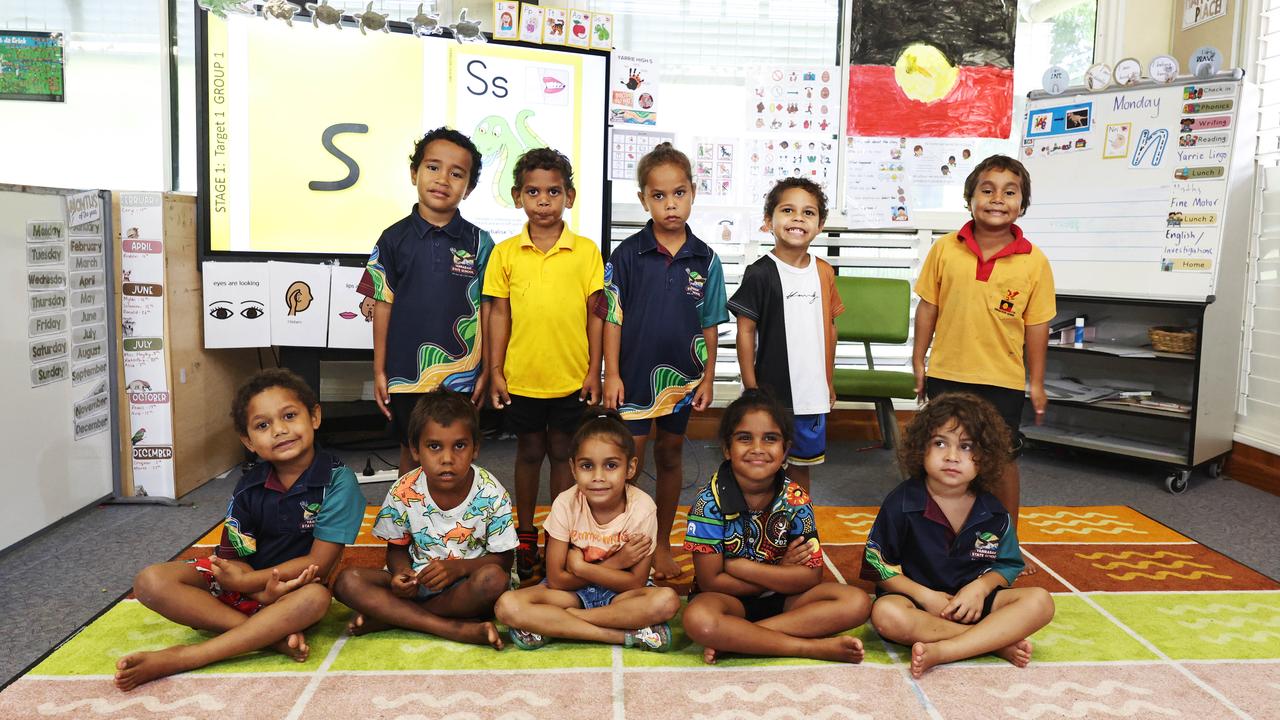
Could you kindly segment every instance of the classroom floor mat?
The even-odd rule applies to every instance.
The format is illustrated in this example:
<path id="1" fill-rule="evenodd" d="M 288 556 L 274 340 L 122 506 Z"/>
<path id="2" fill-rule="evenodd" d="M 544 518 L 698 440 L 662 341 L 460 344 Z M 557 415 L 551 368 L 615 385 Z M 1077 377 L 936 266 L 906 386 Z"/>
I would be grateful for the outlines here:
<path id="1" fill-rule="evenodd" d="M 1025 556 L 1038 570 L 1018 583 L 1044 587 L 1055 595 L 1056 619 L 1031 638 L 1035 648 L 1031 666 L 1020 670 L 990 656 L 934 669 L 916 681 L 907 672 L 908 649 L 880 639 L 869 625 L 852 631 L 866 646 L 866 659 L 860 667 L 795 659 L 727 657 L 710 667 L 674 621 L 675 648 L 665 655 L 575 642 L 553 642 L 536 651 L 467 646 L 401 630 L 350 638 L 344 631 L 351 611 L 335 602 L 324 620 L 307 634 L 311 659 L 300 664 L 273 653 L 254 653 L 122 693 L 111 684 L 115 661 L 124 653 L 198 641 L 202 635 L 159 617 L 131 598 L 120 600 L 0 693 L 0 718 L 317 718 L 562 720 L 611 718 L 982 718 L 1280 718 L 1280 584 L 1127 507 L 1023 507 L 1019 527 Z M 828 578 L 869 587 L 857 578 L 863 546 L 877 509 L 865 507 L 818 508 Z M 369 507 L 359 539 L 345 554 L 343 564 L 381 567 L 384 545 L 368 533 L 377 508 Z M 195 542 L 181 557 L 208 554 L 220 533 L 217 527 Z M 688 584 L 692 568 L 687 552 L 676 555 Z M 682 540 L 683 525 L 678 519 L 671 543 Z"/>

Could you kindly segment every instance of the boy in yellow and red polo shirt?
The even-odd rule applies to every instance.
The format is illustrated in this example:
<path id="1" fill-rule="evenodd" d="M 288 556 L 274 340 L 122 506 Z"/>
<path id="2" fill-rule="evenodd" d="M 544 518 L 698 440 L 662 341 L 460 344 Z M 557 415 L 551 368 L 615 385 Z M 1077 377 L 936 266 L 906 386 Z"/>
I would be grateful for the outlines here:
<path id="1" fill-rule="evenodd" d="M 517 456 L 514 474 L 517 515 L 517 572 L 523 580 L 533 575 L 537 562 L 537 536 L 533 521 L 543 457 L 550 459 L 550 486 L 552 499 L 573 486 L 569 465 L 570 441 L 583 413 L 583 399 L 595 405 L 600 398 L 603 321 L 590 310 L 603 286 L 603 259 L 596 244 L 589 239 L 575 234 L 561 218 L 563 211 L 572 206 L 575 199 L 571 164 L 565 156 L 549 148 L 536 148 L 522 155 L 514 167 L 513 201 L 527 213 L 528 221 L 520 233 L 495 246 L 484 278 L 483 293 L 493 299 L 486 339 L 491 375 L 490 396 L 495 408 L 505 408 L 508 428 L 517 435 Z"/>
<path id="2" fill-rule="evenodd" d="M 1015 458 L 1023 442 L 1018 430 L 1025 396 L 1029 394 L 1038 424 L 1043 418 L 1047 401 L 1043 383 L 1050 322 L 1057 312 L 1053 279 L 1047 257 L 1025 238 L 1015 222 L 1030 205 L 1030 176 L 1018 160 L 997 154 L 980 162 L 965 180 L 964 195 L 973 219 L 960 229 L 937 240 L 928 255 L 914 289 L 921 299 L 916 311 L 913 362 L 918 398 L 956 391 L 971 392 L 994 404 L 1012 432 Z M 1016 464 L 1008 463 L 993 492 L 1014 519 L 1018 517 L 1020 479 Z"/>

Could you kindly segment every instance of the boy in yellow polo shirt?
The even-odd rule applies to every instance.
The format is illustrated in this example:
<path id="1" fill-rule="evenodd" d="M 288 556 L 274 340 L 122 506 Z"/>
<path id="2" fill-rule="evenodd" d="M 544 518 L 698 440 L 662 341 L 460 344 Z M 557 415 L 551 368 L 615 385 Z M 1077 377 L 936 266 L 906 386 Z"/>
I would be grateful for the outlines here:
<path id="1" fill-rule="evenodd" d="M 505 408 L 509 429 L 518 436 L 515 472 L 518 548 L 515 562 L 521 579 L 532 576 L 537 566 L 537 533 L 533 521 L 543 457 L 550 459 L 550 488 L 553 499 L 573 485 L 569 466 L 570 440 L 583 412 L 582 400 L 595 404 L 600 398 L 603 321 L 590 311 L 596 294 L 603 290 L 603 258 L 594 242 L 571 231 L 561 218 L 564 209 L 571 208 L 575 198 L 571 163 L 564 155 L 550 148 L 536 148 L 522 155 L 514 166 L 513 200 L 529 217 L 521 233 L 495 246 L 485 276 L 483 294 L 492 298 L 487 337 L 491 373 L 490 396 L 495 408 Z"/>
<path id="2" fill-rule="evenodd" d="M 1056 313 L 1054 281 L 1047 257 L 1024 237 L 1015 221 L 1030 206 L 1030 176 L 1019 160 L 996 154 L 980 162 L 965 180 L 964 195 L 973 219 L 960 229 L 937 240 L 930 250 L 914 289 L 921 299 L 916 311 L 913 362 L 918 398 L 956 391 L 971 392 L 991 402 L 999 411 L 1014 438 L 1014 457 L 1022 447 L 1022 434 L 1018 431 L 1024 400 L 1029 393 L 1037 424 L 1043 419 L 1047 401 L 1043 383 L 1050 322 Z M 1019 508 L 1020 479 L 1016 463 L 1008 463 L 993 493 L 1016 520 Z"/>

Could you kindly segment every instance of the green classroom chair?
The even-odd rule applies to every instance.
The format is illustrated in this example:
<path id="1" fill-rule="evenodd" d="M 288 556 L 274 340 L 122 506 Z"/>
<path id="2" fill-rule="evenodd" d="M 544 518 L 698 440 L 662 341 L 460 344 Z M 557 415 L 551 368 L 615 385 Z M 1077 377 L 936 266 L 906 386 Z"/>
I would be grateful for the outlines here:
<path id="1" fill-rule="evenodd" d="M 915 399 L 915 379 L 912 372 L 881 370 L 875 369 L 870 343 L 905 343 L 909 336 L 911 287 L 909 281 L 898 279 L 859 277 L 836 277 L 837 288 L 846 311 L 835 319 L 838 341 L 861 342 L 864 348 L 867 370 L 835 368 L 833 378 L 837 400 L 874 402 L 884 447 L 892 450 L 898 443 L 898 428 L 891 398 Z"/>

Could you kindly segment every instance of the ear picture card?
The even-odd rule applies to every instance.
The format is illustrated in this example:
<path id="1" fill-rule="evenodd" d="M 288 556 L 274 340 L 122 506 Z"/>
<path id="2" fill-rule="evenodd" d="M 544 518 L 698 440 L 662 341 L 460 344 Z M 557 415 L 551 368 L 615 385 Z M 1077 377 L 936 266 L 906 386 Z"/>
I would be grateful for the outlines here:
<path id="1" fill-rule="evenodd" d="M 281 346 L 324 347 L 327 341 L 327 315 L 330 292 L 331 265 L 292 263 L 271 261 L 267 263 L 270 282 L 269 309 L 272 344 Z"/>

